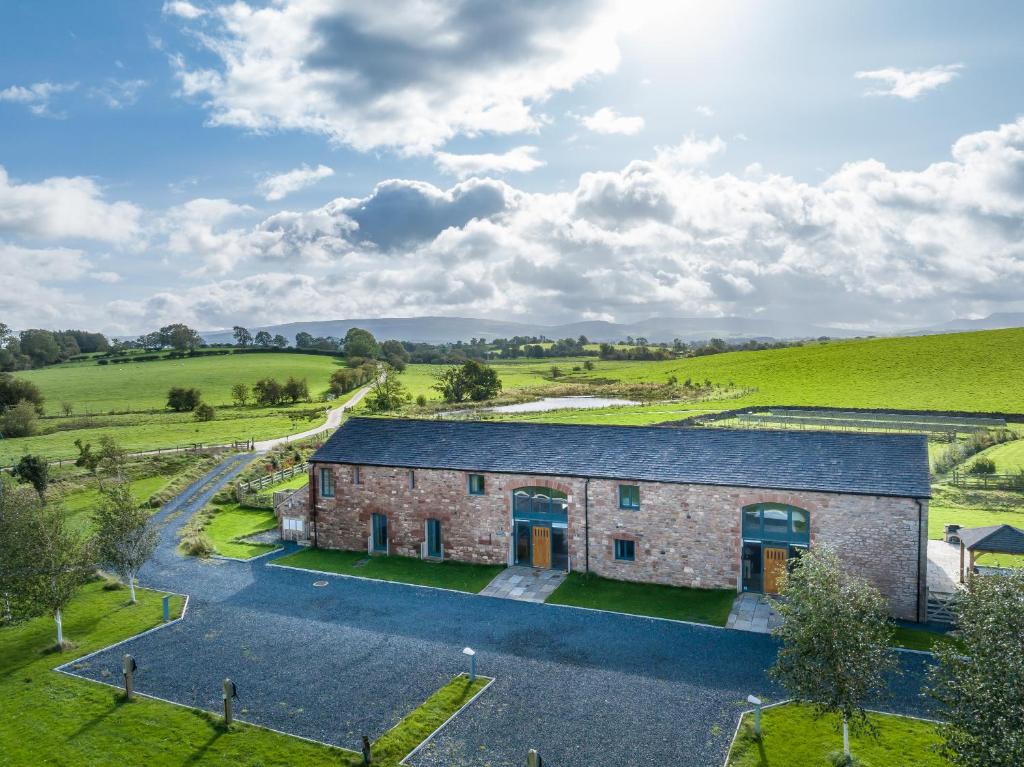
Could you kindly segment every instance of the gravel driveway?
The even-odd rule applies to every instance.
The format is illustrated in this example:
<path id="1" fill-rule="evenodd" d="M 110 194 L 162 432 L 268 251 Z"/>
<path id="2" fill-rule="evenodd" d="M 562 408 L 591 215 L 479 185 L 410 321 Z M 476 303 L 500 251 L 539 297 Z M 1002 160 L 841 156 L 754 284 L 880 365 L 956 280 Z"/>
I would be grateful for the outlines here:
<path id="1" fill-rule="evenodd" d="M 597 765 L 721 765 L 746 695 L 780 696 L 763 673 L 773 660 L 776 646 L 768 636 L 540 604 L 531 604 L 375 581 L 326 576 L 327 587 L 312 586 L 319 576 L 268 566 L 278 555 L 247 563 L 185 559 L 173 552 L 173 530 L 245 464 L 231 458 L 164 508 L 171 518 L 159 550 L 140 580 L 146 585 L 191 594 L 187 619 L 89 658 L 79 674 L 93 679 L 120 678 L 120 655 L 131 651 L 138 661 L 137 690 L 163 698 L 216 711 L 220 709 L 220 680 L 229 675 L 239 686 L 238 716 L 248 721 L 355 749 L 363 733 L 375 739 L 466 665 L 461 650 L 468 645 L 477 650 L 480 673 L 497 677 L 496 683 L 412 760 L 415 765 L 523 765 L 527 748 L 539 748 L 548 767 L 593 767 Z M 904 675 L 892 685 L 893 697 L 884 708 L 907 713 L 925 713 L 918 691 L 925 656 L 904 654 Z"/>

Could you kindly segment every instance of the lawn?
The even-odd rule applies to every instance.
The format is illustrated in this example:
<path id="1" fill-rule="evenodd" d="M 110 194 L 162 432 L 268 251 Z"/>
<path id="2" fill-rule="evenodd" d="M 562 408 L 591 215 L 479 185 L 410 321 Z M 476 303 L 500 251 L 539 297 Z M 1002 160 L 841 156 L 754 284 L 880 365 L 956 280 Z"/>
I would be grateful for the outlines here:
<path id="1" fill-rule="evenodd" d="M 231 404 L 231 387 L 237 383 L 253 384 L 261 378 L 273 377 L 283 382 L 290 376 L 307 379 L 311 394 L 316 398 L 326 391 L 331 372 L 344 362 L 332 357 L 320 355 L 259 353 L 102 365 L 91 363 L 68 363 L 15 374 L 35 382 L 46 398 L 47 413 L 54 414 L 60 411 L 61 403 L 71 402 L 76 414 L 134 411 L 165 408 L 168 388 L 176 386 L 200 388 L 204 401 L 216 407 Z"/>
<path id="2" fill-rule="evenodd" d="M 343 551 L 311 548 L 275 560 L 275 564 L 326 572 L 449 589 L 478 594 L 499 573 L 506 568 L 501 565 L 477 565 L 447 560 L 443 562 L 429 562 L 410 557 L 394 556 L 369 556 L 364 552 Z"/>
<path id="3" fill-rule="evenodd" d="M 72 492 L 63 497 L 63 503 L 70 522 L 79 529 L 84 529 L 88 527 L 90 514 L 102 500 L 102 495 L 96 482 L 89 487 Z M 131 480 L 130 485 L 133 494 L 138 502 L 144 503 L 153 495 L 161 491 L 171 483 L 174 477 L 157 475 Z"/>
<path id="4" fill-rule="evenodd" d="M 211 514 L 203 525 L 203 530 L 213 543 L 216 553 L 222 556 L 246 559 L 274 550 L 276 545 L 241 542 L 239 539 L 275 528 L 277 523 L 273 510 L 247 508 L 235 503 L 211 504 Z"/>
<path id="5" fill-rule="evenodd" d="M 80 439 L 96 447 L 103 435 L 110 435 L 124 448 L 133 452 L 198 444 L 224 444 L 236 441 L 268 439 L 313 428 L 325 420 L 326 403 L 298 403 L 291 406 L 264 408 L 218 408 L 215 420 L 204 422 L 196 421 L 191 413 L 159 412 L 93 416 L 85 419 L 74 416 L 43 419 L 40 423 L 44 432 L 36 436 L 0 440 L 0 465 L 10 465 L 27 452 L 52 459 L 72 459 L 78 455 L 73 440 Z"/>
<path id="6" fill-rule="evenodd" d="M 962 468 L 966 470 L 981 456 L 991 459 L 996 464 L 996 473 L 1016 473 L 1024 470 L 1024 438 L 1013 441 L 1003 443 L 987 449 L 966 462 Z"/>
<path id="7" fill-rule="evenodd" d="M 898 625 L 895 630 L 894 637 L 896 645 L 903 648 L 930 652 L 938 645 L 957 642 L 951 635 L 921 627 L 914 627 Z"/>
<path id="8" fill-rule="evenodd" d="M 139 604 L 127 606 L 127 591 L 104 591 L 100 582 L 85 585 L 64 613 L 65 635 L 78 645 L 75 649 L 58 653 L 45 652 L 53 641 L 53 620 L 41 617 L 0 631 L 0 762 L 11 767 L 32 767 L 43 764 L 66 765 L 146 765 L 150 767 L 177 767 L 181 765 L 287 767 L 355 767 L 363 762 L 360 755 L 237 722 L 227 728 L 212 714 L 138 696 L 129 704 L 112 688 L 52 672 L 52 668 L 158 625 L 161 621 L 161 593 L 138 589 Z M 445 685 L 374 744 L 374 764 L 395 767 L 401 758 L 465 704 L 490 681 L 481 676 L 472 684 L 462 675 Z M 172 615 L 180 614 L 182 599 L 172 598 Z"/>
<path id="9" fill-rule="evenodd" d="M 562 584 L 545 601 L 550 604 L 558 604 L 621 612 L 638 615 L 696 622 L 724 627 L 736 596 L 735 590 L 707 590 L 614 580 L 599 577 L 592 574 L 570 573 Z"/>
<path id="10" fill-rule="evenodd" d="M 764 709 L 762 715 L 762 737 L 759 741 L 753 733 L 753 714 L 745 714 L 729 755 L 727 767 L 821 767 L 828 764 L 829 754 L 842 751 L 842 738 L 837 719 L 831 716 L 816 719 L 811 708 L 794 704 L 786 704 Z M 878 738 L 850 733 L 851 752 L 866 767 L 950 767 L 950 763 L 935 752 L 934 747 L 940 742 L 934 723 L 911 718 L 884 714 L 871 714 L 871 720 L 878 730 Z"/>

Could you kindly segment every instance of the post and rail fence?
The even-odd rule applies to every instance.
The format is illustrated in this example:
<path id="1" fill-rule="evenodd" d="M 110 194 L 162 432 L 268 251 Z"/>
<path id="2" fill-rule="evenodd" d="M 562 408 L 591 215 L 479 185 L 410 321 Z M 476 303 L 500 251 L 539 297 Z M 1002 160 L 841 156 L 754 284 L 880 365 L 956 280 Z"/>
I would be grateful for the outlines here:
<path id="1" fill-rule="evenodd" d="M 996 474 L 972 474 L 959 469 L 954 469 L 952 475 L 952 484 L 957 487 L 1024 491 L 1024 472 L 1013 474 L 1008 473 Z"/>

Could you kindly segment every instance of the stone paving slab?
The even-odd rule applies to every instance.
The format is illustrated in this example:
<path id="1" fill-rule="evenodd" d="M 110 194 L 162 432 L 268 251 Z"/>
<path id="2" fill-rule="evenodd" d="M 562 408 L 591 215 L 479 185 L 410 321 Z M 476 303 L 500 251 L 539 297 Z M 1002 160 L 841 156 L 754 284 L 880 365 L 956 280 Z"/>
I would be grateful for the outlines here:
<path id="1" fill-rule="evenodd" d="M 543 603 L 564 580 L 567 573 L 556 570 L 546 570 L 520 566 L 512 566 L 501 572 L 480 593 L 481 595 L 537 603 Z"/>
<path id="2" fill-rule="evenodd" d="M 782 619 L 773 606 L 771 597 L 760 594 L 750 592 L 738 594 L 726 623 L 727 628 L 758 633 L 769 633 L 772 629 L 781 624 Z"/>

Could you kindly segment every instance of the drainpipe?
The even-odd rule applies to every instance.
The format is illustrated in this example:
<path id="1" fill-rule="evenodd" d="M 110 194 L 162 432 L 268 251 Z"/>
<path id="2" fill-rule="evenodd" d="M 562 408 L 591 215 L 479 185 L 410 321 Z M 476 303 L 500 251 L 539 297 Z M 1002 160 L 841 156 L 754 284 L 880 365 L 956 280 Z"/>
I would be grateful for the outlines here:
<path id="1" fill-rule="evenodd" d="M 917 569 L 917 597 L 916 601 L 917 619 L 921 622 L 922 612 L 922 606 L 921 601 L 922 597 L 921 570 L 922 542 L 921 544 L 923 517 L 923 506 L 920 499 L 915 499 L 918 509 L 918 523 L 917 540 L 918 546 Z M 925 612 L 924 618 L 927 622 L 927 613 Z"/>
<path id="2" fill-rule="evenodd" d="M 585 572 L 589 573 L 589 487 L 590 477 L 585 478 L 584 493 L 585 528 Z"/>
<path id="3" fill-rule="evenodd" d="M 317 500 L 317 467 L 311 463 L 310 468 L 310 476 L 308 484 L 309 492 L 310 518 L 313 525 L 314 539 L 314 548 L 318 548 L 318 529 Z"/>

